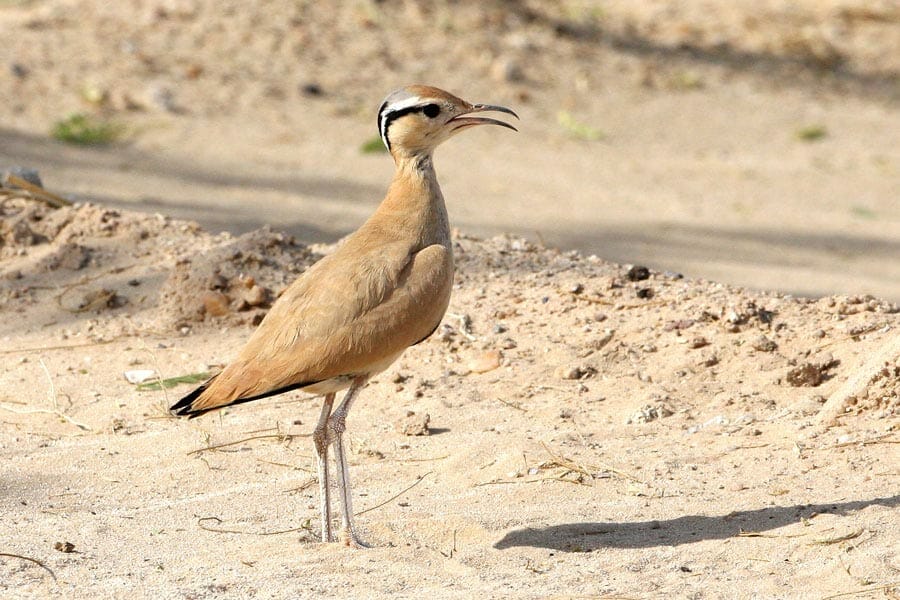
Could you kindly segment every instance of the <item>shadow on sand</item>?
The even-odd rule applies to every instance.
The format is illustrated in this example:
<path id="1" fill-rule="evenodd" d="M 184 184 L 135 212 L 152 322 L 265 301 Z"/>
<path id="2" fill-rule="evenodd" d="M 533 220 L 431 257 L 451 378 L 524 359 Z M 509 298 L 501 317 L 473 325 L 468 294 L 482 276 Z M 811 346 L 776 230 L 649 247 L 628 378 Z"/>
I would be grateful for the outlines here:
<path id="1" fill-rule="evenodd" d="M 740 531 L 764 532 L 800 522 L 801 518 L 808 518 L 815 513 L 846 515 L 873 505 L 879 505 L 891 508 L 900 507 L 900 494 L 890 497 L 834 503 L 811 504 L 738 511 L 723 516 L 703 516 L 691 515 L 668 520 L 624 523 L 598 522 L 567 523 L 543 527 L 518 529 L 508 533 L 493 546 L 498 549 L 527 546 L 553 549 L 561 551 L 590 551 L 602 548 L 645 548 L 661 546 L 673 546 L 707 540 L 735 537 Z"/>

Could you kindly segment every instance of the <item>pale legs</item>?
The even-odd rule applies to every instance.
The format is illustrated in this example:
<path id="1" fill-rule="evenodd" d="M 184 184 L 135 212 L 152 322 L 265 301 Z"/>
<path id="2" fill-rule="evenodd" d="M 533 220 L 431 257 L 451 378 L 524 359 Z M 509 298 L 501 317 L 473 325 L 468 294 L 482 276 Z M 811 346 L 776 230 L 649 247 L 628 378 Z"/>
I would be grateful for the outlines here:
<path id="1" fill-rule="evenodd" d="M 329 435 L 327 429 L 330 414 L 335 397 L 334 392 L 325 396 L 323 407 L 316 427 L 313 434 L 317 463 L 321 521 L 322 527 L 321 532 L 322 542 L 328 542 L 333 541 L 331 524 L 330 503 L 330 494 L 328 456 Z"/>
<path id="2" fill-rule="evenodd" d="M 339 406 L 331 414 L 331 410 L 335 396 L 334 392 L 326 395 L 319 420 L 313 434 L 316 453 L 319 482 L 320 506 L 322 521 L 322 542 L 334 541 L 332 534 L 330 503 L 330 486 L 327 450 L 329 445 L 333 445 L 341 506 L 344 543 L 357 547 L 368 547 L 358 538 L 353 525 L 352 500 L 349 481 L 348 467 L 342 437 L 346 427 L 345 420 L 354 400 L 367 381 L 368 377 L 356 377 Z"/>

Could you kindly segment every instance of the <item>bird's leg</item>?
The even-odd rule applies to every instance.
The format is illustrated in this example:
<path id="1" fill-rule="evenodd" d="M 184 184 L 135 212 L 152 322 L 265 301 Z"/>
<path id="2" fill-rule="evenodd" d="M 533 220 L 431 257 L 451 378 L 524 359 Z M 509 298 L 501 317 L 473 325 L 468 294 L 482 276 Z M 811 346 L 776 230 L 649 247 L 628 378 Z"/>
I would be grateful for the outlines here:
<path id="1" fill-rule="evenodd" d="M 322 526 L 321 531 L 322 542 L 333 542 L 330 505 L 330 489 L 328 459 L 328 446 L 331 441 L 328 429 L 329 420 L 336 393 L 330 393 L 325 396 L 323 405 L 318 422 L 313 434 L 317 463 L 321 522 Z"/>
<path id="2" fill-rule="evenodd" d="M 369 547 L 357 537 L 352 521 L 353 513 L 348 468 L 342 437 L 346 427 L 345 420 L 354 400 L 367 381 L 368 377 L 356 377 L 341 403 L 329 419 L 329 430 L 334 436 L 334 449 L 339 491 L 342 505 L 342 518 L 344 543 L 359 548 Z"/>

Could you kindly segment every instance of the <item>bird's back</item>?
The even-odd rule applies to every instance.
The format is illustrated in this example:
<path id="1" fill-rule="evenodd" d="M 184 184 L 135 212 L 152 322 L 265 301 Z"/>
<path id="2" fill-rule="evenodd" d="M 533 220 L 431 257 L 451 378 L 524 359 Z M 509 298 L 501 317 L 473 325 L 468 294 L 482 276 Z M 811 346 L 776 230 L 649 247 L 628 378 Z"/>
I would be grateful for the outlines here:
<path id="1" fill-rule="evenodd" d="M 349 376 L 368 375 L 384 369 L 408 347 L 427 337 L 437 327 L 448 305 L 453 275 L 452 251 L 444 202 L 432 173 L 424 179 L 396 177 L 387 196 L 373 216 L 332 254 L 317 262 L 284 291 L 236 359 L 216 376 L 173 407 L 180 414 L 196 413 L 293 389 L 311 388 L 316 392 L 347 387 Z"/>

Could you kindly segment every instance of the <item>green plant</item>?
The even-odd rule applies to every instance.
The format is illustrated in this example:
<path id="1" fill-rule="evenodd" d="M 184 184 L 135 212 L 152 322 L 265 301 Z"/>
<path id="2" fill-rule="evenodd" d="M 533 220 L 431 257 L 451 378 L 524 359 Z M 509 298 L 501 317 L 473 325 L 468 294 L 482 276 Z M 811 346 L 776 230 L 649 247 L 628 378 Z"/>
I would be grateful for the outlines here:
<path id="1" fill-rule="evenodd" d="M 572 137 L 588 141 L 593 141 L 602 140 L 605 136 L 601 130 L 577 121 L 572 114 L 564 110 L 560 110 L 557 115 L 558 124 L 563 127 Z"/>
<path id="2" fill-rule="evenodd" d="M 81 145 L 106 145 L 120 139 L 125 129 L 120 125 L 106 121 L 80 113 L 74 113 L 54 123 L 51 133 L 52 137 L 63 142 Z"/>
<path id="3" fill-rule="evenodd" d="M 360 147 L 360 151 L 365 154 L 387 152 L 387 149 L 379 136 L 374 136 L 363 143 Z"/>
<path id="4" fill-rule="evenodd" d="M 796 131 L 796 137 L 801 140 L 809 142 L 819 140 L 827 136 L 827 129 L 822 125 L 808 125 L 800 128 Z"/>

